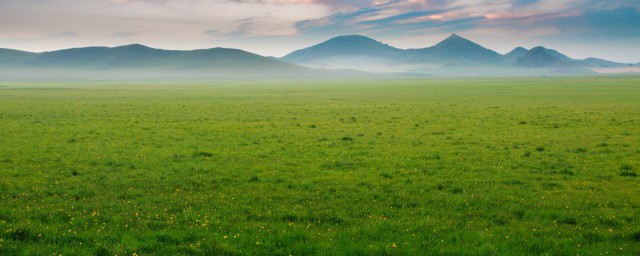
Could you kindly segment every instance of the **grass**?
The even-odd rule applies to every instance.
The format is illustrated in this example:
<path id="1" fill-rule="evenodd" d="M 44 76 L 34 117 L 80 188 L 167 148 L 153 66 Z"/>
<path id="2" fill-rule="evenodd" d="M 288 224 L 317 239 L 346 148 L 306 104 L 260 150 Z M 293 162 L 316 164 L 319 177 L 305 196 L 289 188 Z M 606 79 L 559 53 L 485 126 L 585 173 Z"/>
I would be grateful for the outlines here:
<path id="1" fill-rule="evenodd" d="M 636 174 L 640 161 L 640 77 L 612 77 L 608 78 L 557 78 L 475 79 L 320 82 L 264 82 L 224 84 L 45 84 L 3 83 L 0 92 L 0 255 L 179 255 L 486 255 L 490 254 L 509 255 L 640 255 L 640 179 Z"/>

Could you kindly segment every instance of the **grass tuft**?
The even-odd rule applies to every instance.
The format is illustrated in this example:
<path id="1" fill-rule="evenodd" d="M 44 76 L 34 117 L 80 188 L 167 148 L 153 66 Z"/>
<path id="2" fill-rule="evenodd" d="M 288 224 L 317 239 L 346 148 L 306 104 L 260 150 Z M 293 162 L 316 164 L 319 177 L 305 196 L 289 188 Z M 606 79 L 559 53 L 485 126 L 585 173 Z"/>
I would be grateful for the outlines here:
<path id="1" fill-rule="evenodd" d="M 346 137 L 342 137 L 341 140 L 342 141 L 353 141 L 353 138 L 352 137 L 344 136 Z"/>
<path id="2" fill-rule="evenodd" d="M 193 152 L 192 158 L 209 158 L 214 156 L 214 154 L 210 152 L 203 151 Z"/>
<path id="3" fill-rule="evenodd" d="M 618 174 L 621 176 L 626 177 L 637 177 L 637 173 L 633 171 L 622 171 Z"/>

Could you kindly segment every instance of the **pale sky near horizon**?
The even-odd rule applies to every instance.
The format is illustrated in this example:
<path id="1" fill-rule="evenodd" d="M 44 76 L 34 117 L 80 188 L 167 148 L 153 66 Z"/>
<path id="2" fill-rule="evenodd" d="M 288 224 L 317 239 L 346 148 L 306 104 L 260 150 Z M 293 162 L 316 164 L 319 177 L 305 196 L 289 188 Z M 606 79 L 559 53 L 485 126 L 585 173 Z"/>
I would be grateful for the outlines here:
<path id="1" fill-rule="evenodd" d="M 164 49 L 188 49 L 222 47 L 237 48 L 267 56 L 282 56 L 292 51 L 313 45 L 336 36 L 358 34 L 367 36 L 399 48 L 421 48 L 433 45 L 453 32 L 503 54 L 518 46 L 530 48 L 540 45 L 557 50 L 575 58 L 597 57 L 622 62 L 640 62 L 640 0 L 607 1 L 597 0 L 347 0 L 122 0 L 0 0 L 0 47 L 38 52 L 85 46 L 115 46 L 136 43 Z"/>

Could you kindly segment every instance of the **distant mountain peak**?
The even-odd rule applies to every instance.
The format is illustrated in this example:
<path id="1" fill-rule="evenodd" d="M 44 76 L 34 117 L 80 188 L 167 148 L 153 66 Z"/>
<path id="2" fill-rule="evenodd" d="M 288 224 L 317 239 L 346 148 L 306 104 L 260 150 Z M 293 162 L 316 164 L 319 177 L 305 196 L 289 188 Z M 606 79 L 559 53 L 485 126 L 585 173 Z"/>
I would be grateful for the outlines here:
<path id="1" fill-rule="evenodd" d="M 359 39 L 374 40 L 370 38 L 362 35 L 353 34 L 355 35 L 344 35 L 335 37 L 329 40 L 335 40 L 352 39 Z"/>
<path id="2" fill-rule="evenodd" d="M 526 55 L 528 51 L 526 48 L 520 46 L 513 49 L 513 50 L 506 54 L 504 56 L 512 61 L 516 61 L 517 59 Z"/>
<path id="3" fill-rule="evenodd" d="M 462 37 L 455 33 L 451 34 L 447 39 L 466 39 Z"/>
<path id="4" fill-rule="evenodd" d="M 452 34 L 448 37 L 442 41 L 441 40 L 440 44 L 450 42 L 473 42 L 469 40 L 454 33 L 455 34 Z"/>
<path id="5" fill-rule="evenodd" d="M 487 49 L 480 45 L 466 38 L 460 36 L 456 34 L 452 34 L 444 40 L 433 46 L 433 48 L 437 48 L 450 50 L 455 51 L 465 49 L 478 49 L 482 48 L 483 49 Z"/>
<path id="6" fill-rule="evenodd" d="M 516 64 L 520 66 L 535 68 L 554 67 L 567 67 L 572 66 L 573 60 L 566 56 L 554 50 L 545 48 L 541 46 L 537 46 L 528 51 L 524 56 L 519 57 Z"/>
<path id="7" fill-rule="evenodd" d="M 548 49 L 542 46 L 537 46 L 533 48 L 529 51 L 533 52 L 537 52 L 544 51 L 548 50 Z"/>
<path id="8" fill-rule="evenodd" d="M 382 43 L 371 38 L 365 36 L 359 35 L 343 35 L 345 36 L 340 36 L 332 38 L 328 40 L 321 44 L 382 44 Z"/>
<path id="9" fill-rule="evenodd" d="M 410 60 L 419 62 L 423 62 L 427 61 L 444 63 L 446 65 L 475 65 L 481 63 L 494 65 L 505 62 L 505 57 L 470 40 L 456 34 L 452 34 L 441 42 L 431 47 L 420 49 L 412 49 L 407 52 Z"/>
<path id="10" fill-rule="evenodd" d="M 124 45 L 116 47 L 114 48 L 125 49 L 153 49 L 153 48 L 140 44 L 136 43 L 134 44 Z"/>
<path id="11" fill-rule="evenodd" d="M 331 58 L 347 56 L 359 58 L 397 59 L 403 51 L 365 36 L 359 35 L 346 35 L 332 38 L 319 44 L 303 49 L 296 51 L 281 58 L 287 62 L 299 64 L 326 62 Z"/>
<path id="12" fill-rule="evenodd" d="M 566 62 L 570 62 L 574 60 L 561 53 L 555 50 L 543 47 L 544 46 L 537 46 L 529 51 L 535 54 L 536 53 L 542 53 L 551 55 L 561 60 Z"/>

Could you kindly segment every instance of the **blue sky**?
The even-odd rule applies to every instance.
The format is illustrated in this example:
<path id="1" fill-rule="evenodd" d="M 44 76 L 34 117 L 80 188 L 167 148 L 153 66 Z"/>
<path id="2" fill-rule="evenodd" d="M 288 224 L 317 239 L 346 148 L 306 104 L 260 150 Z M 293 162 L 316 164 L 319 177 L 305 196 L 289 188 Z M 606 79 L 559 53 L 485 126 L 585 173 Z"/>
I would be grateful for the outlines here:
<path id="1" fill-rule="evenodd" d="M 626 62 L 640 62 L 640 0 L 612 1 L 582 0 L 381 0 L 181 0 L 0 0 L 0 47 L 36 51 L 42 51 L 94 45 L 113 46 L 134 43 L 140 43 L 154 47 L 172 49 L 186 49 L 220 47 L 240 48 L 263 55 L 280 56 L 297 49 L 309 46 L 338 35 L 357 34 L 368 36 L 400 48 L 420 48 L 430 46 L 445 38 L 452 33 L 457 33 L 496 51 L 504 53 L 517 46 L 529 48 L 540 45 L 558 50 L 576 58 L 597 57 Z"/>

